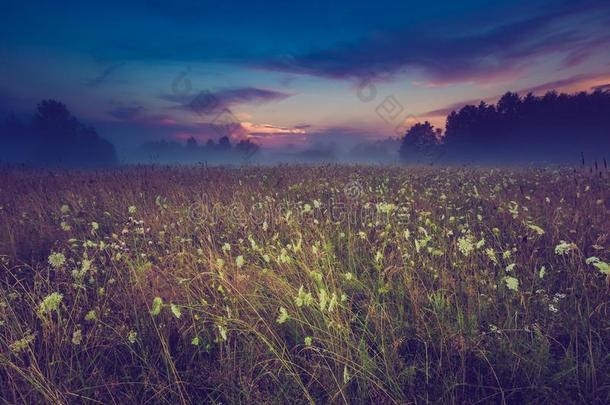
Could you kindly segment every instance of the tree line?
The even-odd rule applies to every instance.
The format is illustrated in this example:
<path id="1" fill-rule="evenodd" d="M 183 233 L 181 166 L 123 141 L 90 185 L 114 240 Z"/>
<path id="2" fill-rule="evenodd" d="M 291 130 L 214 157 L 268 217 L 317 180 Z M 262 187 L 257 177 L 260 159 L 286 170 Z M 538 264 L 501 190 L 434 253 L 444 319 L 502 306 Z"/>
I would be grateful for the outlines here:
<path id="1" fill-rule="evenodd" d="M 84 124 L 71 114 L 65 104 L 54 100 L 44 100 L 37 105 L 36 111 L 30 122 L 25 122 L 12 113 L 0 126 L 0 161 L 5 163 L 18 164 L 27 164 L 35 166 L 92 167 L 114 166 L 118 162 L 114 145 L 99 136 L 93 127 Z"/>
<path id="2" fill-rule="evenodd" d="M 194 137 L 190 137 L 185 144 L 175 141 L 170 141 L 164 140 L 147 142 L 141 145 L 137 159 L 141 161 L 146 161 L 152 163 L 161 163 L 165 164 L 178 163 L 198 163 L 202 162 L 215 163 L 248 163 L 253 156 L 259 151 L 259 146 L 247 139 L 232 143 L 229 137 L 225 135 L 221 137 L 216 141 L 212 139 L 207 140 L 204 144 L 200 144 Z"/>
<path id="3" fill-rule="evenodd" d="M 541 96 L 530 94 L 524 96 L 511 92 L 504 94 L 494 105 L 482 101 L 477 105 L 467 105 L 448 115 L 444 131 L 426 121 L 412 126 L 402 138 L 399 154 L 403 161 L 411 163 L 457 163 L 474 162 L 495 164 L 518 163 L 578 162 L 583 155 L 598 159 L 606 158 L 610 151 L 610 91 L 597 90 L 590 93 L 586 92 L 567 94 L 551 91 Z M 118 161 L 114 146 L 99 136 L 93 127 L 84 124 L 71 114 L 65 104 L 54 100 L 44 100 L 37 105 L 35 114 L 28 123 L 11 114 L 0 126 L 0 162 L 23 163 L 39 166 L 95 167 L 116 165 Z M 247 162 L 259 151 L 259 146 L 246 139 L 233 144 L 227 135 L 215 141 L 211 139 L 201 145 L 192 137 L 184 144 L 172 141 L 159 141 L 144 143 L 138 153 L 137 160 L 156 163 Z M 364 153 L 374 153 L 368 147 Z"/>
<path id="4" fill-rule="evenodd" d="M 567 94 L 551 91 L 539 97 L 530 93 L 522 97 L 515 93 L 509 92 L 502 96 L 496 104 L 488 104 L 481 101 L 478 106 L 468 105 L 448 115 L 444 132 L 432 126 L 429 122 L 419 123 L 410 128 L 403 138 L 399 152 L 402 159 L 408 162 L 422 162 L 436 159 L 447 162 L 456 161 L 474 161 L 487 163 L 568 161 L 573 162 L 579 160 L 582 154 L 602 159 L 610 150 L 610 92 L 598 90 L 590 93 L 586 92 Z"/>
<path id="5" fill-rule="evenodd" d="M 28 122 L 11 113 L 0 125 L 0 163 L 17 164 L 44 167 L 105 167 L 118 165 L 118 159 L 114 145 L 99 136 L 94 128 L 84 124 L 71 114 L 66 105 L 56 100 L 43 100 L 37 106 L 33 117 Z M 188 163 L 211 162 L 219 163 L 238 162 L 246 162 L 259 151 L 259 146 L 248 140 L 242 140 L 233 144 L 228 136 L 222 136 L 216 141 L 210 140 L 200 145 L 193 136 L 187 140 L 185 144 L 165 140 L 148 142 L 140 146 L 134 161 L 152 163 Z"/>

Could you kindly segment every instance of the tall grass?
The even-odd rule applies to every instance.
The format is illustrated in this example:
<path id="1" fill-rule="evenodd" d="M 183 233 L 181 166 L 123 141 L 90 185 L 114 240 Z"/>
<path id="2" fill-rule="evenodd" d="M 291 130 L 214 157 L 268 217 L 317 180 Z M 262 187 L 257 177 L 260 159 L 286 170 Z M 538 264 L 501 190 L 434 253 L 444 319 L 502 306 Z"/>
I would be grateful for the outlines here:
<path id="1" fill-rule="evenodd" d="M 255 402 L 336 403 L 610 403 L 609 182 L 606 173 L 538 169 L 382 168 L 333 166 L 281 166 L 270 168 L 171 168 L 143 167 L 100 172 L 4 170 L 0 171 L 0 397 L 11 403 L 251 403 Z"/>

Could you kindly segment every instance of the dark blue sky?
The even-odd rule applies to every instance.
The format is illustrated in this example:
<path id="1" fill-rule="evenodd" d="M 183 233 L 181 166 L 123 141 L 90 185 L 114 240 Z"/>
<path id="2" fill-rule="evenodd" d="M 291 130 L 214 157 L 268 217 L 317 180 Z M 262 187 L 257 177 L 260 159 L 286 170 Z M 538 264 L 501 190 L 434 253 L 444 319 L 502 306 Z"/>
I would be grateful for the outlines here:
<path id="1" fill-rule="evenodd" d="M 302 145 L 327 139 L 358 140 L 368 137 L 396 136 L 403 126 L 427 118 L 442 127 L 447 110 L 470 100 L 494 100 L 505 91 L 585 90 L 610 83 L 610 2 L 580 1 L 490 1 L 430 2 L 384 1 L 232 2 L 179 0 L 171 2 L 154 0 L 129 2 L 37 1 L 3 1 L 0 22 L 0 113 L 9 110 L 26 113 L 42 98 L 61 99 L 80 119 L 96 126 L 102 135 L 125 147 L 160 137 L 182 139 L 192 135 L 199 139 L 216 138 L 217 117 L 188 107 L 201 91 L 208 91 L 241 126 L 235 137 L 250 137 L 265 145 Z"/>

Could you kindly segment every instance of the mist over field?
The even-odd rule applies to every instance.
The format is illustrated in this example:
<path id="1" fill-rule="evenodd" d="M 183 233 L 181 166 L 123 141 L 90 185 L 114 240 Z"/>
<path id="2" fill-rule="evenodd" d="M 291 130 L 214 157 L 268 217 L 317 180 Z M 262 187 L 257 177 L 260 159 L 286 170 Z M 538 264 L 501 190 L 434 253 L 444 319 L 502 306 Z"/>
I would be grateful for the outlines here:
<path id="1" fill-rule="evenodd" d="M 346 132 L 340 135 L 334 133 L 310 135 L 303 145 L 290 144 L 271 146 L 261 146 L 246 135 L 243 123 L 229 123 L 220 131 L 218 140 L 209 139 L 201 145 L 193 135 L 184 141 L 168 140 L 148 141 L 134 148 L 119 149 L 98 135 L 95 129 L 78 121 L 62 102 L 47 99 L 39 103 L 30 124 L 13 114 L 8 116 L 1 129 L 2 161 L 11 164 L 24 164 L 36 167 L 107 167 L 129 164 L 157 164 L 264 165 L 286 163 L 351 163 L 393 165 L 452 165 L 469 164 L 490 166 L 497 165 L 549 165 L 578 166 L 586 163 L 605 164 L 610 145 L 610 92 L 598 89 L 590 93 L 584 92 L 569 94 L 550 91 L 540 97 L 530 93 L 522 97 L 516 93 L 506 93 L 494 105 L 482 101 L 477 105 L 468 105 L 450 112 L 444 129 L 435 127 L 428 121 L 414 123 L 402 136 L 374 140 L 357 133 Z"/>

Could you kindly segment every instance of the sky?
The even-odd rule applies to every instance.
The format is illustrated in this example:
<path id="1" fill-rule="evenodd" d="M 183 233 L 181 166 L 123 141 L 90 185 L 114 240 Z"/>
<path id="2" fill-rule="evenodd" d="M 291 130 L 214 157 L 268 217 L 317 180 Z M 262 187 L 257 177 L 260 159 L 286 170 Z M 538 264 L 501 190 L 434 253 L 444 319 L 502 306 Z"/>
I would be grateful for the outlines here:
<path id="1" fill-rule="evenodd" d="M 170 139 L 183 141 L 192 136 L 201 142 L 221 136 L 225 123 L 238 123 L 234 139 L 250 139 L 268 148 L 302 148 L 325 142 L 354 143 L 402 135 L 408 127 L 425 119 L 442 128 L 450 110 L 481 100 L 492 102 L 507 91 L 542 93 L 554 89 L 568 93 L 610 84 L 610 1 L 489 1 L 483 0 L 441 1 L 234 1 L 114 1 L 3 1 L 0 15 L 0 114 L 12 111 L 21 114 L 31 113 L 39 100 L 53 98 L 66 103 L 71 112 L 121 149 L 129 149 L 149 140 Z"/>

